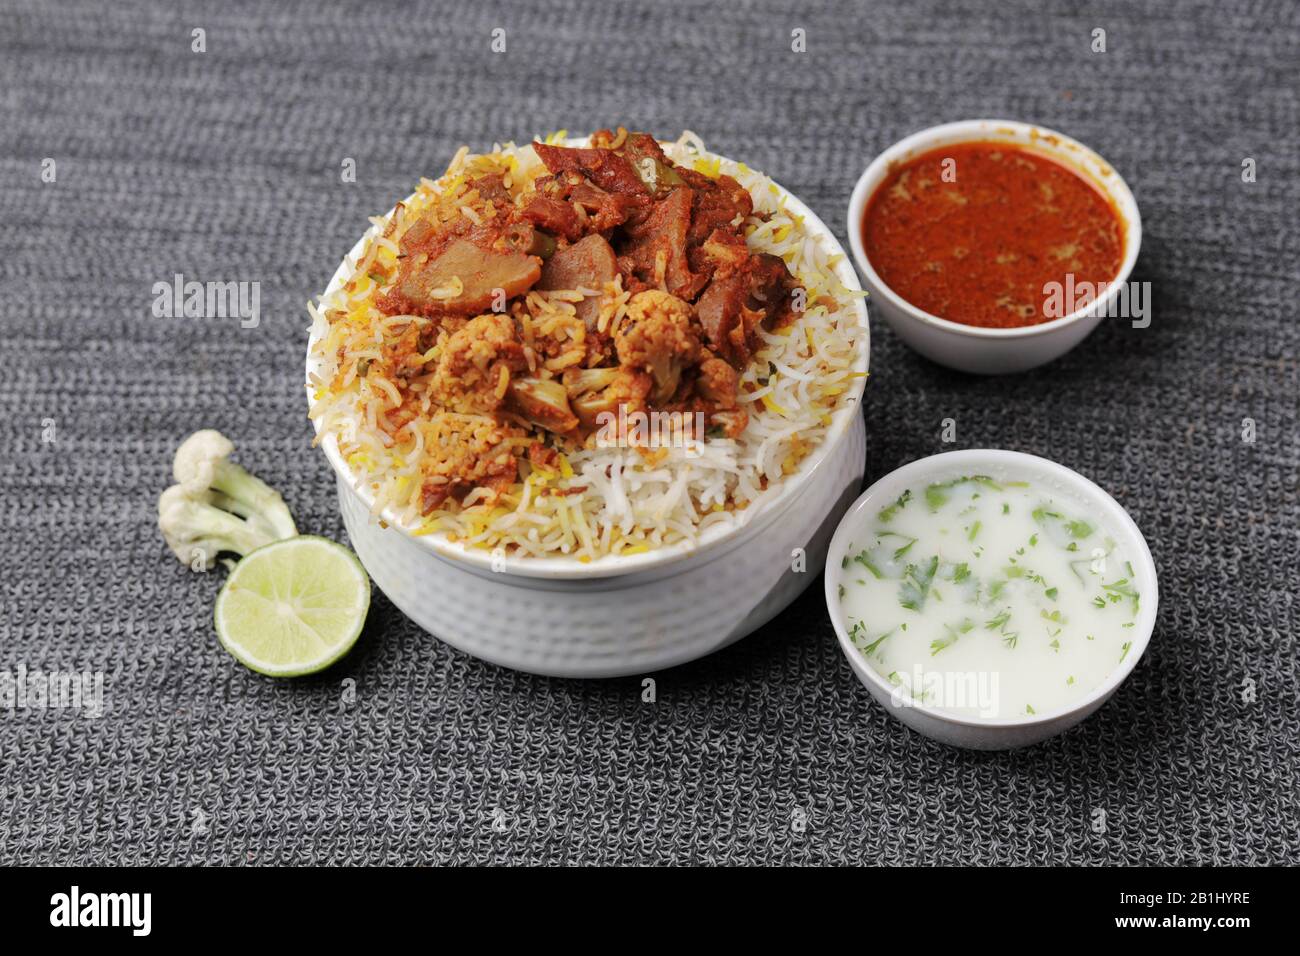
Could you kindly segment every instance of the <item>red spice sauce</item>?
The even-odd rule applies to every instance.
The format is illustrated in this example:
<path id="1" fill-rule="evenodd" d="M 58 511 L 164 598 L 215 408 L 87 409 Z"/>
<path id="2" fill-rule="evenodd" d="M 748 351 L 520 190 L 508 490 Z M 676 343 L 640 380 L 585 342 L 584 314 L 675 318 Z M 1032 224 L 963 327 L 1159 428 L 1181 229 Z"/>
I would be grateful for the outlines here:
<path id="1" fill-rule="evenodd" d="M 868 201 L 862 225 L 864 251 L 878 275 L 899 296 L 932 315 L 972 326 L 1004 328 L 1038 324 L 1061 317 L 1045 313 L 1047 283 L 1086 282 L 1109 282 L 1118 275 L 1124 252 L 1122 219 L 1107 196 L 1086 177 L 1039 153 L 1002 142 L 973 142 L 932 149 L 893 168 Z"/>

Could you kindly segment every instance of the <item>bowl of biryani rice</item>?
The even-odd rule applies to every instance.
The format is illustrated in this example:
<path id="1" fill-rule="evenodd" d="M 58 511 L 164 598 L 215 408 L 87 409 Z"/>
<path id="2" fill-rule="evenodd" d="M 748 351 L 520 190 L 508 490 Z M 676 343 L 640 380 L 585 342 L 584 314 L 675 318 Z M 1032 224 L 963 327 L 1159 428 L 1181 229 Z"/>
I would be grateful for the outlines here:
<path id="1" fill-rule="evenodd" d="M 708 151 L 693 132 L 669 142 L 619 127 L 577 139 L 560 132 L 522 145 L 507 142 L 477 155 L 462 146 L 439 179 L 427 179 L 366 231 L 313 304 L 306 372 L 309 415 L 337 479 L 341 509 L 358 556 L 389 599 L 425 629 L 468 653 L 511 668 L 563 677 L 645 673 L 702 656 L 752 631 L 788 604 L 819 573 L 831 531 L 862 483 L 865 435 L 859 403 L 867 375 L 869 337 L 864 296 L 843 250 L 813 211 L 765 175 Z"/>

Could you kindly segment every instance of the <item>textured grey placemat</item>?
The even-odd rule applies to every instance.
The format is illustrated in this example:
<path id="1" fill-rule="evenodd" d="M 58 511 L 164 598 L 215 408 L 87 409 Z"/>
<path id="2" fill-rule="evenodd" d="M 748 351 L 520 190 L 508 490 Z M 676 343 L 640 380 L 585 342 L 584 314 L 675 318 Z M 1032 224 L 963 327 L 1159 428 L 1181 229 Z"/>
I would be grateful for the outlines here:
<path id="1" fill-rule="evenodd" d="M 0 670 L 101 670 L 107 711 L 97 720 L 54 708 L 0 710 L 0 862 L 611 862 L 1278 863 L 1298 860 L 1300 505 L 1297 501 L 1297 207 L 1300 203 L 1300 7 L 1293 3 L 994 4 L 979 15 L 958 4 L 680 4 L 563 0 L 516 9 L 496 1 L 437 8 L 382 3 L 116 4 L 0 4 L 0 219 Z M 358 650 L 326 675 L 290 683 L 259 679 L 218 648 L 209 619 L 220 577 L 188 574 L 163 549 L 153 513 L 176 441 L 201 426 L 236 437 L 240 459 L 284 491 L 304 530 L 343 538 L 330 471 L 311 441 L 300 385 L 307 298 L 317 292 L 373 214 L 444 165 L 457 146 L 621 123 L 673 136 L 685 126 L 794 189 L 842 236 L 846 197 L 868 158 L 903 135 L 944 120 L 992 115 L 1039 121 L 1097 146 L 1131 183 L 1147 228 L 1135 279 L 1154 284 L 1155 318 L 1145 331 L 1111 320 L 1066 359 L 1034 373 L 988 381 L 947 372 L 917 357 L 876 324 L 866 412 L 871 480 L 911 459 L 955 447 L 999 446 L 1045 455 L 1081 471 L 1115 494 L 1146 532 L 1162 576 L 1159 625 L 1141 665 L 1108 705 L 1075 731 L 1032 750 L 998 756 L 956 752 L 909 733 L 866 696 L 835 646 L 818 585 L 758 634 L 707 660 L 658 675 L 658 703 L 642 704 L 639 679 L 579 683 L 513 674 L 465 657 L 417 630 L 378 594 Z M 152 286 L 174 276 L 261 282 L 261 323 L 154 318 Z M 957 444 L 940 443 L 942 419 L 957 421 Z M 505 28 L 506 53 L 488 52 L 496 27 Z M 1093 29 L 1106 29 L 1107 52 L 1091 52 Z M 355 159 L 357 182 L 340 182 L 343 159 Z M 807 53 L 791 52 L 793 29 L 805 29 Z M 1244 158 L 1256 159 L 1257 182 L 1241 181 Z"/>

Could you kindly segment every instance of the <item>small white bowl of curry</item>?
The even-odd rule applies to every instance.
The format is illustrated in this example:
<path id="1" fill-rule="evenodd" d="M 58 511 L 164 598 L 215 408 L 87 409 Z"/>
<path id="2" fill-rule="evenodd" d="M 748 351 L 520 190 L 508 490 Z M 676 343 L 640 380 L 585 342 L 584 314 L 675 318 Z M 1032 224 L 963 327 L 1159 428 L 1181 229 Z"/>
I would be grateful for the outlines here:
<path id="1" fill-rule="evenodd" d="M 860 177 L 850 200 L 847 229 L 855 259 L 878 313 L 909 346 L 939 364 L 970 373 L 997 374 L 1028 370 L 1060 357 L 1084 339 L 1106 315 L 1114 315 L 1141 245 L 1141 220 L 1134 196 L 1117 172 L 1095 152 L 1063 134 L 1028 124 L 1005 120 L 969 120 L 941 125 L 913 134 L 881 153 Z"/>

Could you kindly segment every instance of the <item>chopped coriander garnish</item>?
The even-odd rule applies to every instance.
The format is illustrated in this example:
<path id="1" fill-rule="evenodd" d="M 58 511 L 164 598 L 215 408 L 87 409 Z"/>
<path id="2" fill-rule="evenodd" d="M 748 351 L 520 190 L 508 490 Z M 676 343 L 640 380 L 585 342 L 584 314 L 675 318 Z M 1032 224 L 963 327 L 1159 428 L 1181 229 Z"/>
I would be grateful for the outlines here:
<path id="1" fill-rule="evenodd" d="M 869 645 L 862 649 L 863 656 L 868 656 L 876 651 L 883 641 L 894 633 L 894 629 L 883 634 Z"/>
<path id="2" fill-rule="evenodd" d="M 919 612 L 924 605 L 940 561 L 936 556 L 931 558 L 923 570 L 916 565 L 908 565 L 904 575 L 903 583 L 900 588 L 899 599 L 902 607 Z"/>
<path id="3" fill-rule="evenodd" d="M 931 652 L 931 656 L 934 656 L 957 641 L 959 636 L 958 632 L 948 625 L 943 625 L 948 636 L 934 640 L 930 643 Z"/>
<path id="4" fill-rule="evenodd" d="M 1122 578 L 1109 584 L 1103 583 L 1102 587 L 1111 603 L 1117 603 L 1124 598 L 1131 599 L 1133 612 L 1137 612 L 1139 605 L 1139 595 L 1127 578 Z"/>
<path id="5" fill-rule="evenodd" d="M 864 567 L 877 579 L 882 579 L 882 573 L 871 561 L 868 556 L 868 552 L 864 549 L 852 559 Z"/>
<path id="6" fill-rule="evenodd" d="M 906 489 L 893 503 L 880 510 L 878 516 L 880 521 L 886 523 L 892 520 L 899 510 L 903 509 L 910 500 L 912 496 L 912 489 Z"/>

